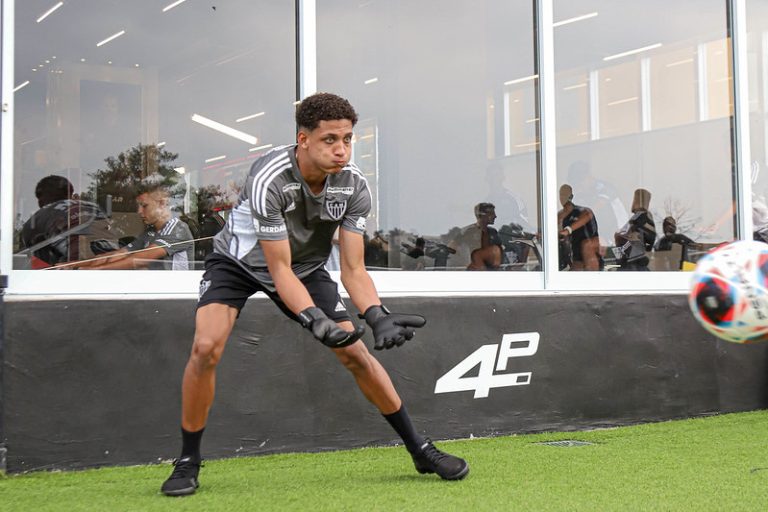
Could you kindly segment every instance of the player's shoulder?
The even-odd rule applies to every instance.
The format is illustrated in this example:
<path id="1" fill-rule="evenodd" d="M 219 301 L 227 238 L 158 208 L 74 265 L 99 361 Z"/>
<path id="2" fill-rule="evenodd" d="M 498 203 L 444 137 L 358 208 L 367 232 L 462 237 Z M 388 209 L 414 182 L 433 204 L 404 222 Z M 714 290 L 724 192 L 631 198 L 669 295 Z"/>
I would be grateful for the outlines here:
<path id="1" fill-rule="evenodd" d="M 350 162 L 343 168 L 341 173 L 338 176 L 340 181 L 342 181 L 349 186 L 352 186 L 356 189 L 366 188 L 368 184 L 364 174 L 354 162 Z"/>
<path id="2" fill-rule="evenodd" d="M 283 145 L 271 149 L 255 160 L 251 166 L 249 177 L 263 176 L 283 171 L 292 166 L 290 152 L 296 145 Z"/>

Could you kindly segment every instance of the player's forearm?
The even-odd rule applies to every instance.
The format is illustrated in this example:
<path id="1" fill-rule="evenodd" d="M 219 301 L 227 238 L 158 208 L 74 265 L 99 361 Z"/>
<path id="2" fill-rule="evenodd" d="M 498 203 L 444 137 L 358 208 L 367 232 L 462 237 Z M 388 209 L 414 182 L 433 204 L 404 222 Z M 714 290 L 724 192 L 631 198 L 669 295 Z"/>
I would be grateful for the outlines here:
<path id="1" fill-rule="evenodd" d="M 352 270 L 346 270 L 342 269 L 341 276 L 342 283 L 349 294 L 352 301 L 359 311 L 364 312 L 371 306 L 382 304 L 374 284 L 367 271 L 363 268 L 359 268 Z"/>
<path id="2" fill-rule="evenodd" d="M 274 281 L 276 290 L 281 299 L 291 311 L 297 314 L 307 308 L 315 305 L 305 287 L 289 267 L 288 269 L 270 270 L 272 277 Z"/>

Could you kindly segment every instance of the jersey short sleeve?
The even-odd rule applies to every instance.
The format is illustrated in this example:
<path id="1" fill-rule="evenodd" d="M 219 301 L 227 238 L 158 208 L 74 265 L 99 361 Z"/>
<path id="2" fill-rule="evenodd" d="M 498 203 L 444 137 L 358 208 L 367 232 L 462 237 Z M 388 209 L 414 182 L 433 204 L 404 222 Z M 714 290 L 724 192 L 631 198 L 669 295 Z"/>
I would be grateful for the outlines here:
<path id="1" fill-rule="evenodd" d="M 184 222 L 178 219 L 174 218 L 163 228 L 153 243 L 164 248 L 169 256 L 180 252 L 189 250 L 193 245 L 192 241 L 193 237 L 189 226 Z"/>
<path id="2" fill-rule="evenodd" d="M 366 181 L 361 172 L 355 167 L 353 173 L 359 179 L 356 179 L 355 190 L 345 213 L 342 223 L 342 229 L 360 234 L 365 233 L 367 215 L 370 213 L 372 202 L 371 194 Z"/>
<path id="3" fill-rule="evenodd" d="M 283 240 L 288 238 L 287 228 L 283 212 L 284 197 L 281 188 L 282 180 L 276 178 L 279 174 L 273 174 L 271 178 L 265 178 L 260 174 L 253 177 L 249 184 L 251 188 L 250 205 L 257 239 L 270 240 Z"/>

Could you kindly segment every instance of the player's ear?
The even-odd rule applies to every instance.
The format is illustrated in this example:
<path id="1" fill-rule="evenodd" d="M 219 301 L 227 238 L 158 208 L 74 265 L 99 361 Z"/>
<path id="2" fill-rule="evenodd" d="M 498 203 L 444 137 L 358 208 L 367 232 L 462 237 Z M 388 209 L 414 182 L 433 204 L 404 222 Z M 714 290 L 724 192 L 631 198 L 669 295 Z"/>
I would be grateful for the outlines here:
<path id="1" fill-rule="evenodd" d="M 308 145 L 307 141 L 308 137 L 307 133 L 304 129 L 300 129 L 297 134 L 297 142 L 301 148 L 306 149 L 307 149 Z"/>

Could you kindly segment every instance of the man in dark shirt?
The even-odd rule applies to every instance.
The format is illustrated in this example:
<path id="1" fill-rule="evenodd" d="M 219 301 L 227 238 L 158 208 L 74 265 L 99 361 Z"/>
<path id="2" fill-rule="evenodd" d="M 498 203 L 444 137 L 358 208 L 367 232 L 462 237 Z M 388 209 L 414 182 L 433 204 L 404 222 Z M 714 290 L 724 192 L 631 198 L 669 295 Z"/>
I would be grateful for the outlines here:
<path id="1" fill-rule="evenodd" d="M 577 271 L 581 270 L 590 271 L 600 270 L 601 264 L 601 258 L 599 252 L 599 238 L 597 221 L 591 209 L 587 207 L 575 205 L 572 201 L 573 197 L 573 190 L 569 185 L 565 184 L 560 187 L 560 200 L 563 207 L 558 214 L 558 219 L 561 229 L 559 233 L 561 237 L 570 237 L 570 242 L 572 253 L 572 259 L 571 270 Z"/>

